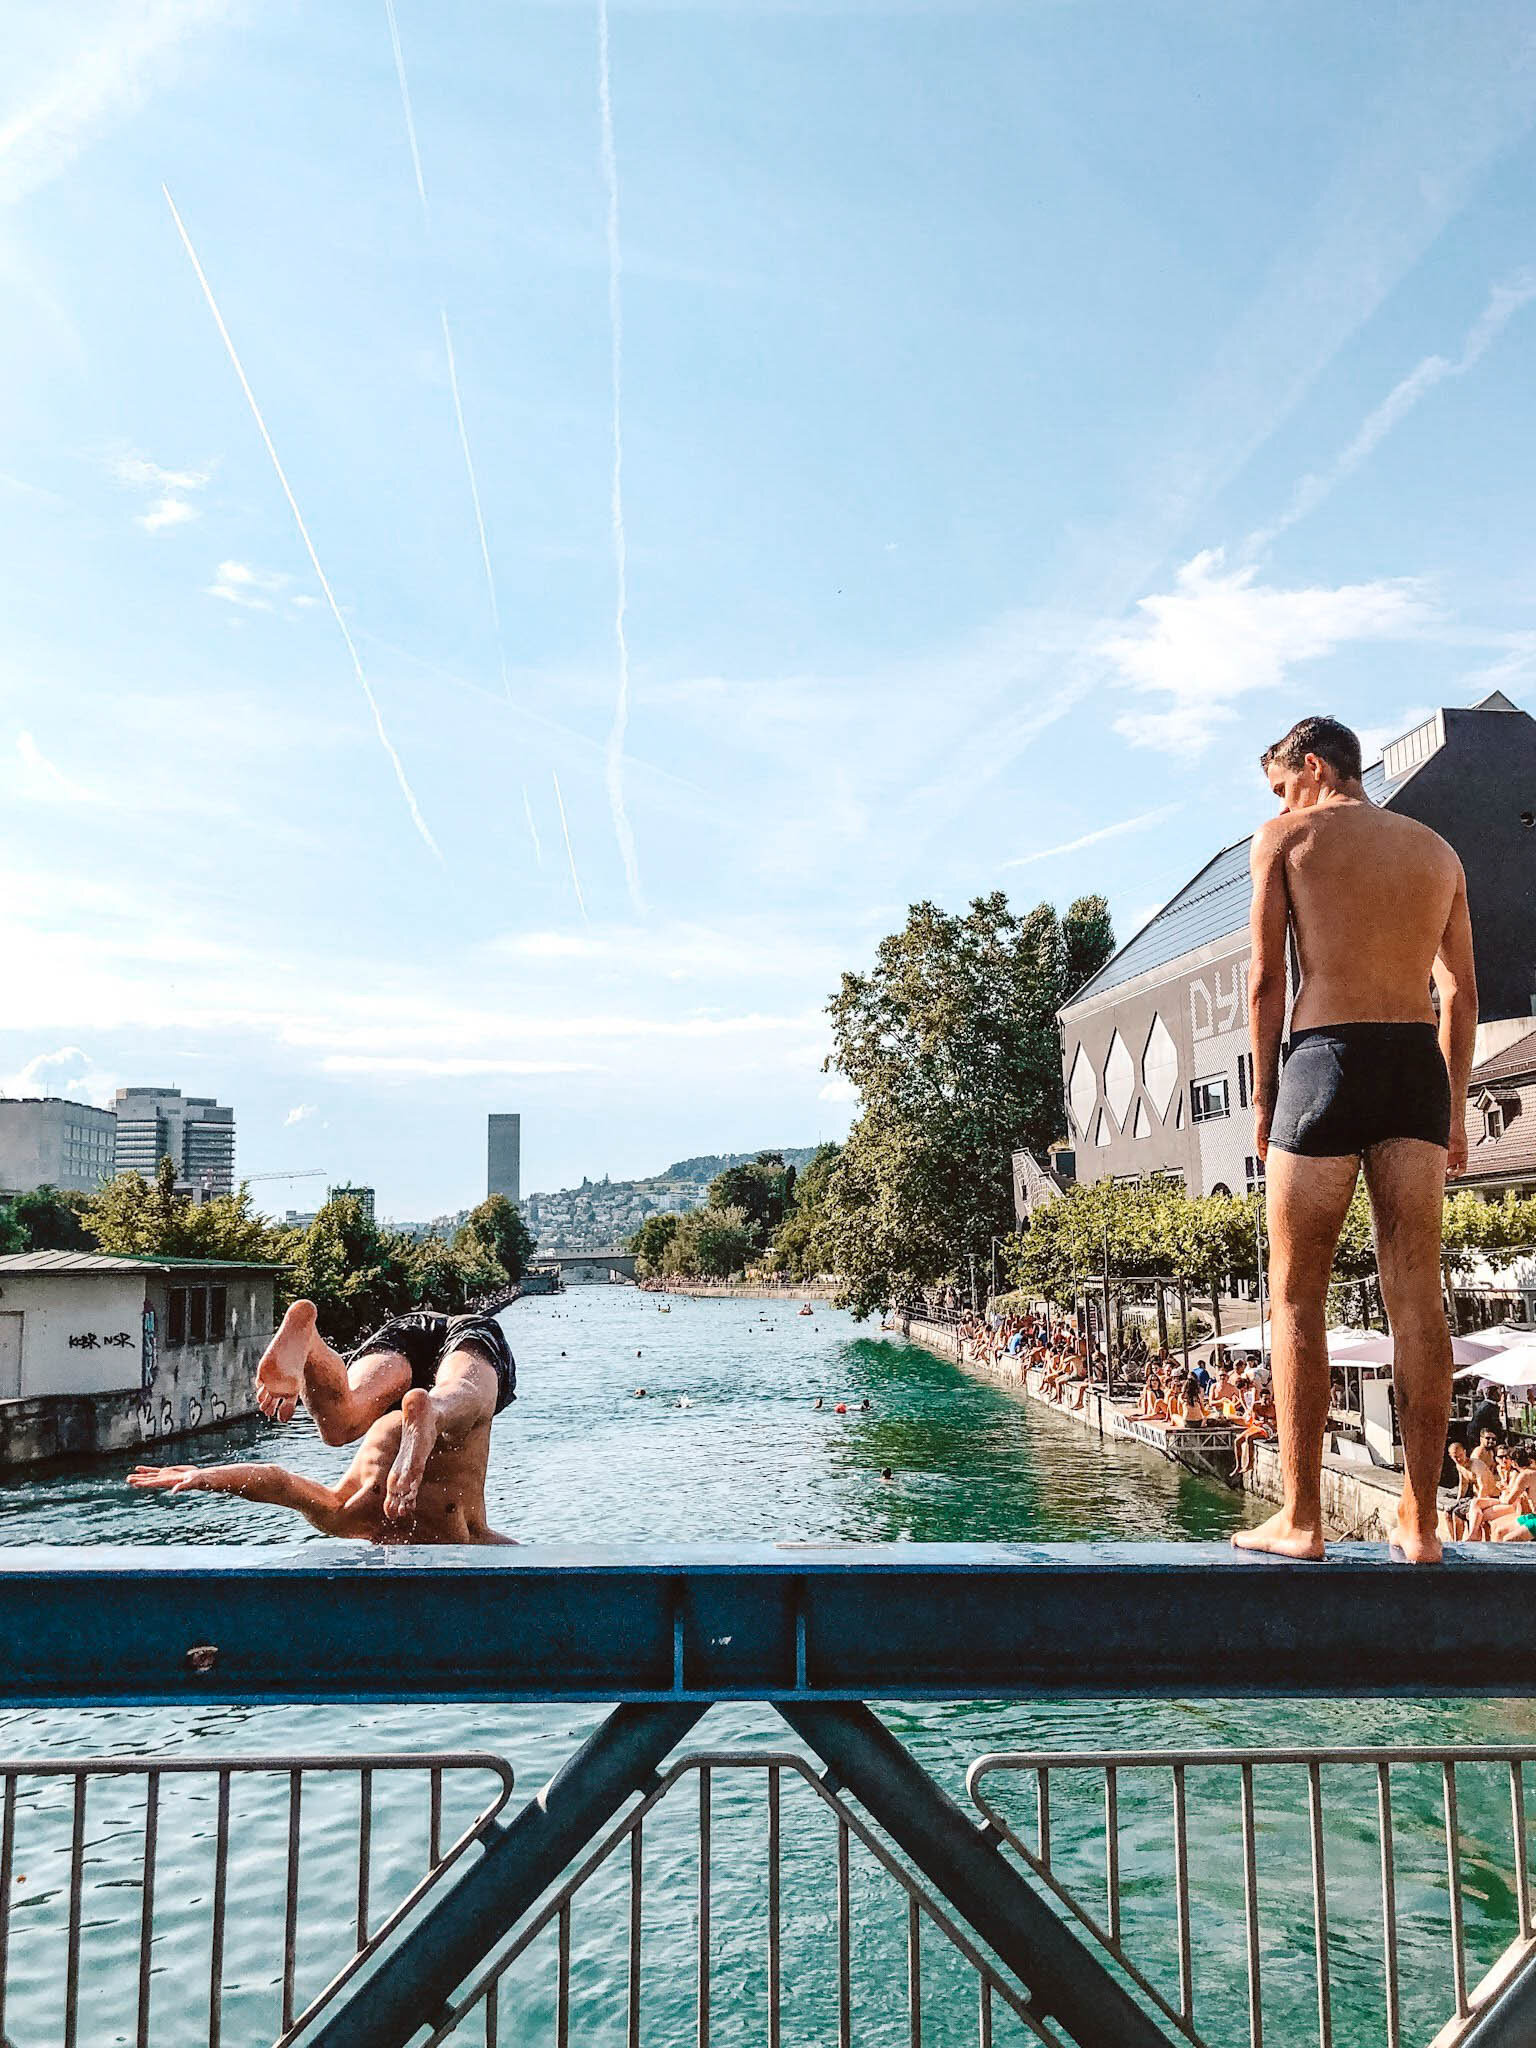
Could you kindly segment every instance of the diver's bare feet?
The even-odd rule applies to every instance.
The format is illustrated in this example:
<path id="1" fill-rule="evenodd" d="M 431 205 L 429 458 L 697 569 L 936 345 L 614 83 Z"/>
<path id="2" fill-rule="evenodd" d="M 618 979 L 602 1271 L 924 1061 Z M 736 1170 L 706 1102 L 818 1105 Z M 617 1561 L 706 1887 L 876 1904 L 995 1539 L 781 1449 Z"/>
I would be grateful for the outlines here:
<path id="1" fill-rule="evenodd" d="M 1320 1560 L 1325 1556 L 1322 1527 L 1308 1527 L 1293 1520 L 1289 1510 L 1283 1509 L 1257 1527 L 1236 1532 L 1231 1539 L 1234 1547 L 1300 1560 Z"/>
<path id="2" fill-rule="evenodd" d="M 1389 1532 L 1390 1554 L 1394 1560 L 1414 1564 L 1440 1564 L 1443 1560 L 1443 1548 L 1439 1537 L 1432 1528 L 1428 1531 L 1410 1526 L 1398 1515 Z"/>
<path id="3" fill-rule="evenodd" d="M 438 1422 L 431 1396 L 424 1389 L 412 1388 L 405 1393 L 402 1403 L 402 1426 L 399 1450 L 387 1479 L 384 1506 L 385 1518 L 398 1521 L 409 1519 L 415 1512 L 420 1485 L 429 1458 L 437 1440 Z"/>
<path id="4" fill-rule="evenodd" d="M 261 1413 L 273 1421 L 286 1422 L 292 1418 L 302 1391 L 303 1368 L 316 1327 L 317 1311 L 312 1301 L 298 1300 L 289 1307 L 258 1367 L 256 1377 L 256 1401 Z"/>

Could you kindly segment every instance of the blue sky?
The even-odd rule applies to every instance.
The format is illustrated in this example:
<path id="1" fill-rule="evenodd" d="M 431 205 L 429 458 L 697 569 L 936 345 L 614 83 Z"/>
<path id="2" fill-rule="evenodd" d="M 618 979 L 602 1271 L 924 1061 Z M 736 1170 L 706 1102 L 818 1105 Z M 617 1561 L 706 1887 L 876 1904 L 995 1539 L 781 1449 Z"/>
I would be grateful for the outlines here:
<path id="1" fill-rule="evenodd" d="M 243 1169 L 315 1167 L 376 1185 L 386 1213 L 430 1215 L 481 1192 L 485 1111 L 522 1109 L 525 1187 L 649 1171 L 682 1154 L 842 1135 L 851 1106 L 823 1073 L 825 995 L 914 901 L 1006 888 L 1019 906 L 1104 889 L 1122 935 L 1267 806 L 1255 752 L 1304 711 L 1328 707 L 1380 741 L 1435 704 L 1535 695 L 1536 32 L 1523 6 L 1103 5 L 608 0 L 610 158 L 605 150 L 598 0 L 500 6 L 394 0 L 413 148 L 386 0 L 247 6 L 235 0 L 18 0 L 0 97 L 0 802 L 6 822 L 0 902 L 0 1083 L 107 1100 L 114 1084 L 169 1083 L 235 1104 Z M 314 551 L 312 558 L 236 373 L 235 350 Z"/>

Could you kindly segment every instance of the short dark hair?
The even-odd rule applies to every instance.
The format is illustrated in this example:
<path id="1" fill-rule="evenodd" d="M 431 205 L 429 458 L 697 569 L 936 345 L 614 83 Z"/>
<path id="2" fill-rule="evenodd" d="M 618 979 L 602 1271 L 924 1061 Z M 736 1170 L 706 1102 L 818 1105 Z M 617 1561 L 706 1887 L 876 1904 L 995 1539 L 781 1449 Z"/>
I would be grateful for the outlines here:
<path id="1" fill-rule="evenodd" d="M 1309 753 L 1326 762 L 1345 780 L 1359 780 L 1362 769 L 1362 750 L 1357 734 L 1340 722 L 1324 715 L 1301 719 L 1279 740 L 1266 749 L 1260 758 L 1261 768 L 1267 770 L 1273 762 L 1290 771 L 1298 770 Z"/>

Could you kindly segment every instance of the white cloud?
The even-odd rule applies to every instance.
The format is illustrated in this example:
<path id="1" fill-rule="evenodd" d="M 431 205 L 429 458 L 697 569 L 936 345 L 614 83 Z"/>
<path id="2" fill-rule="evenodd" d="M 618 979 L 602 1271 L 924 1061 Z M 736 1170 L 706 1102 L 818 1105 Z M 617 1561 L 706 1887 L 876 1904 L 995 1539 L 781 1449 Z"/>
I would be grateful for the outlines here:
<path id="1" fill-rule="evenodd" d="M 1136 630 L 1107 639 L 1103 647 L 1118 681 L 1129 689 L 1166 700 L 1156 711 L 1121 714 L 1114 728 L 1134 745 L 1201 751 L 1210 741 L 1215 724 L 1233 718 L 1232 701 L 1255 691 L 1280 689 L 1294 666 L 1326 657 L 1343 644 L 1407 637 L 1426 628 L 1435 616 L 1421 586 L 1408 579 L 1383 579 L 1356 585 L 1283 589 L 1260 583 L 1254 566 L 1227 571 L 1221 550 L 1199 553 L 1176 573 L 1174 590 L 1142 598 Z"/>
<path id="2" fill-rule="evenodd" d="M 14 203 L 68 168 L 104 126 L 139 110 L 154 85 L 173 70 L 179 50 L 198 29 L 226 13 L 225 0 L 123 0 L 110 6 L 37 6 L 27 19 L 16 5 L 6 10 L 7 78 L 11 89 L 0 115 L 0 204 Z"/>
<path id="3" fill-rule="evenodd" d="M 428 1055 L 330 1055 L 320 1062 L 324 1071 L 334 1074 L 358 1074 L 444 1078 L 464 1078 L 492 1075 L 564 1075 L 605 1071 L 591 1062 L 535 1061 L 488 1058 L 435 1058 Z"/>
<path id="4" fill-rule="evenodd" d="M 147 508 L 136 516 L 136 523 L 149 532 L 158 532 L 193 521 L 201 516 L 200 508 L 190 501 L 190 495 L 204 488 L 210 480 L 211 470 L 167 469 L 135 452 L 112 457 L 109 466 L 112 474 L 124 487 L 149 491 L 155 494 Z"/>
<path id="5" fill-rule="evenodd" d="M 1001 865 L 1006 869 L 1019 868 L 1061 855 L 1078 851 L 1110 839 L 1144 829 L 1176 814 L 1183 806 L 1173 803 L 1122 821 L 1098 828 L 1069 841 L 1005 861 Z"/>
<path id="6" fill-rule="evenodd" d="M 300 1103 L 288 1111 L 284 1119 L 284 1127 L 292 1127 L 317 1114 L 317 1105 Z"/>
<path id="7" fill-rule="evenodd" d="M 116 1079 L 99 1068 L 91 1057 L 78 1046 L 70 1045 L 34 1057 L 16 1073 L 0 1079 L 0 1097 L 67 1096 L 102 1107 L 110 1107 L 115 1099 Z"/>
<path id="8" fill-rule="evenodd" d="M 838 1075 L 828 1080 L 818 1091 L 818 1099 L 825 1102 L 837 1104 L 851 1104 L 859 1101 L 859 1091 L 853 1082 L 844 1076 Z"/>
<path id="9" fill-rule="evenodd" d="M 269 611 L 273 609 L 273 600 L 281 595 L 291 579 L 283 573 L 261 570 L 237 561 L 224 561 L 219 564 L 213 583 L 207 586 L 207 594 L 243 608 Z"/>
<path id="10" fill-rule="evenodd" d="M 93 801 L 91 792 L 65 775 L 42 751 L 29 731 L 22 730 L 17 737 L 17 751 L 27 775 L 30 794 L 46 800 L 85 804 Z"/>

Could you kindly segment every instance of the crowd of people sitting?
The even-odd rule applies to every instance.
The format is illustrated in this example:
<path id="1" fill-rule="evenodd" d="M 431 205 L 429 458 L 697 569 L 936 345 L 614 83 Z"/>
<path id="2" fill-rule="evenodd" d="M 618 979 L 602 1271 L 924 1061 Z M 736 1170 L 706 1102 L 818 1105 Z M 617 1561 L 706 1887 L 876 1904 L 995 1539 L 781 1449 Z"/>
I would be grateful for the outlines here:
<path id="1" fill-rule="evenodd" d="M 1536 1535 L 1536 1449 L 1526 1445 L 1512 1447 L 1501 1441 L 1497 1428 L 1481 1427 L 1471 1447 L 1454 1438 L 1447 1448 L 1458 1477 L 1455 1496 L 1438 1519 L 1442 1541 L 1530 1543 Z"/>

